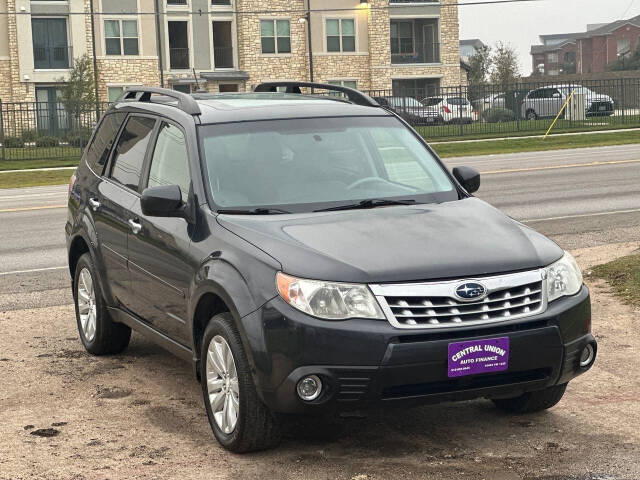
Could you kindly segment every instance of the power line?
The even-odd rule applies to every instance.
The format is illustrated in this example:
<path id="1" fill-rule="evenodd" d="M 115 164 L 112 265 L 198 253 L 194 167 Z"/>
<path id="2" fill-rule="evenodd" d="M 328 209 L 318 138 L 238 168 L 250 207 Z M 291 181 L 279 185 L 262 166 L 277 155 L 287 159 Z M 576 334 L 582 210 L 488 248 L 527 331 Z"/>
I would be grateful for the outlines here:
<path id="1" fill-rule="evenodd" d="M 204 10 L 200 9 L 196 11 L 178 11 L 144 12 L 134 11 L 102 12 L 94 11 L 93 15 L 100 16 L 133 15 L 131 16 L 146 15 L 165 15 L 170 16 L 174 13 L 178 13 L 182 15 L 198 15 L 219 14 L 221 10 Z M 478 0 L 463 3 L 459 2 L 453 3 L 443 4 L 438 7 L 442 8 L 503 4 L 520 3 L 537 3 L 550 0 Z M 286 14 L 298 14 L 305 15 L 309 11 L 305 9 L 280 9 L 278 10 L 224 10 L 224 13 L 229 13 L 239 15 L 255 15 Z M 311 13 L 351 12 L 366 11 L 389 11 L 397 7 L 389 5 L 382 7 L 360 7 L 310 9 Z M 31 12 L 21 11 L 16 12 L 0 12 L 0 15 L 32 15 Z M 83 12 L 66 12 L 61 14 L 62 16 L 73 15 L 92 15 L 90 12 L 81 11 Z"/>

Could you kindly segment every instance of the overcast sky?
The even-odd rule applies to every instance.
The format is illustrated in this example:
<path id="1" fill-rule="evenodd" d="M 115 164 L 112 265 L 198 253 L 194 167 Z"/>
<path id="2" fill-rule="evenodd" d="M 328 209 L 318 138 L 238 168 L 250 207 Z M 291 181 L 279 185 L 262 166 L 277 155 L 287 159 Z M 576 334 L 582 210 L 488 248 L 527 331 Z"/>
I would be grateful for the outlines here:
<path id="1" fill-rule="evenodd" d="M 544 0 L 539 2 L 485 5 L 460 6 L 460 39 L 478 38 L 492 47 L 499 40 L 510 42 L 517 50 L 520 58 L 521 74 L 527 75 L 531 74 L 531 62 L 529 53 L 531 45 L 539 43 L 538 35 L 585 31 L 587 24 L 609 22 L 624 18 L 626 19 L 640 14 L 640 0 Z M 472 2 L 478 0 L 460 0 L 460 3 Z"/>

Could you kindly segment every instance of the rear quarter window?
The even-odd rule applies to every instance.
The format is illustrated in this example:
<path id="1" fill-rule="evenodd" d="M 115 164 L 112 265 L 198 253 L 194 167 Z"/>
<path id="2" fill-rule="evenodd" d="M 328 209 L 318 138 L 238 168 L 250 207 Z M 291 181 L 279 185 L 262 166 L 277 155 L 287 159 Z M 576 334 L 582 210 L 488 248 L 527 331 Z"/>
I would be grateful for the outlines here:
<path id="1" fill-rule="evenodd" d="M 98 175 L 102 175 L 108 157 L 120 127 L 126 116 L 126 113 L 114 113 L 106 114 L 98 125 L 97 130 L 89 147 L 85 158 L 88 166 Z"/>

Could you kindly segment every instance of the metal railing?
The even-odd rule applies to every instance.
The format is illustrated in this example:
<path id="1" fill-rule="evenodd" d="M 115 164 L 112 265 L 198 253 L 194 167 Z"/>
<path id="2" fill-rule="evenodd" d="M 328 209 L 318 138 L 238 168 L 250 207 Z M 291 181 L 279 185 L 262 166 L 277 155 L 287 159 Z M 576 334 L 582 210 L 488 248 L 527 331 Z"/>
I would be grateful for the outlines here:
<path id="1" fill-rule="evenodd" d="M 91 135 L 93 127 L 108 107 L 109 103 L 89 104 L 63 104 L 59 102 L 28 102 L 6 103 L 0 102 L 0 160 L 74 159 L 79 158 Z"/>
<path id="2" fill-rule="evenodd" d="M 214 64 L 215 68 L 234 68 L 234 63 L 233 46 L 221 46 L 219 47 L 214 47 Z"/>
<path id="3" fill-rule="evenodd" d="M 572 91 L 576 92 L 554 128 L 553 132 L 574 131 L 591 131 L 633 127 L 640 127 L 640 78 L 618 78 L 605 80 L 589 80 L 565 82 L 531 82 L 502 85 L 465 85 L 440 88 L 428 83 L 419 89 L 414 81 L 407 81 L 406 87 L 399 80 L 393 89 L 366 91 L 368 95 L 388 105 L 429 140 L 463 136 L 488 137 L 535 134 L 544 134 L 567 101 Z"/>
<path id="4" fill-rule="evenodd" d="M 188 48 L 169 48 L 170 65 L 170 69 L 175 70 L 185 70 L 190 68 L 190 57 Z"/>
<path id="5" fill-rule="evenodd" d="M 440 88 L 431 83 L 418 88 L 414 79 L 406 86 L 399 80 L 393 89 L 365 91 L 367 94 L 393 110 L 413 126 L 429 141 L 458 137 L 490 138 L 500 136 L 543 134 L 560 111 L 572 91 L 576 93 L 552 132 L 603 130 L 640 126 L 640 78 L 618 78 L 607 80 L 589 80 L 569 82 L 533 82 L 502 85 L 478 85 L 447 87 Z M 0 103 L 0 160 L 49 159 L 78 159 L 90 136 L 93 126 L 108 107 L 108 103 L 75 105 L 65 105 L 60 102 L 24 102 L 20 103 Z"/>
<path id="6" fill-rule="evenodd" d="M 440 63 L 440 43 L 426 43 L 421 45 L 416 45 L 416 48 L 412 52 L 398 53 L 391 52 L 391 64 L 421 64 Z"/>
<path id="7" fill-rule="evenodd" d="M 68 69 L 72 67 L 73 52 L 71 46 L 41 46 L 33 45 L 34 69 Z"/>

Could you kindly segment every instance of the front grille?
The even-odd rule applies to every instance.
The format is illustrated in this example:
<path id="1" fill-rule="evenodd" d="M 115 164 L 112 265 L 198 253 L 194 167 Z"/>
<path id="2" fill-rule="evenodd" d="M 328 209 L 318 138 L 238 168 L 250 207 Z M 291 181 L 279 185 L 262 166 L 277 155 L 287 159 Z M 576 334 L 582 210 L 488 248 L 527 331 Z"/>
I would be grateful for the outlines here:
<path id="1" fill-rule="evenodd" d="M 612 112 L 613 110 L 613 105 L 611 102 L 605 101 L 596 101 L 591 104 L 591 106 L 588 111 L 591 113 L 605 113 Z"/>
<path id="2" fill-rule="evenodd" d="M 546 308 L 545 281 L 541 270 L 469 280 L 399 285 L 375 285 L 371 286 L 387 317 L 391 324 L 399 328 L 438 328 L 489 323 L 530 316 L 541 312 Z M 479 283 L 486 288 L 486 295 L 481 298 L 467 301 L 456 296 L 456 288 L 467 283 Z"/>

